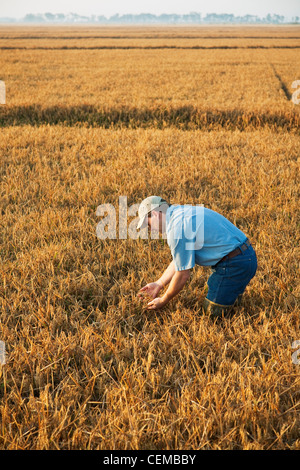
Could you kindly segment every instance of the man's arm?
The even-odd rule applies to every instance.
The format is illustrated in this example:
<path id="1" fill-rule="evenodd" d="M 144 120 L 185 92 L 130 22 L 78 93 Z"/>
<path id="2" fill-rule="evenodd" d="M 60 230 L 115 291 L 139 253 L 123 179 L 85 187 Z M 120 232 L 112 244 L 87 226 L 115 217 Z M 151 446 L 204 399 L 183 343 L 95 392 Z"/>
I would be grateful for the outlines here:
<path id="1" fill-rule="evenodd" d="M 172 279 L 168 288 L 164 295 L 162 297 L 163 301 L 168 302 L 181 291 L 183 287 L 186 283 L 190 276 L 190 270 L 188 269 L 189 270 L 177 271 L 176 271 L 172 278 Z"/>
<path id="2" fill-rule="evenodd" d="M 159 280 L 156 281 L 148 284 L 139 290 L 138 295 L 138 297 L 142 297 L 145 294 L 149 295 L 152 299 L 156 298 L 161 290 L 169 283 L 173 276 L 175 272 L 175 267 L 173 261 L 172 261 L 162 275 Z"/>
<path id="3" fill-rule="evenodd" d="M 166 292 L 162 297 L 158 297 L 154 299 L 148 303 L 148 309 L 157 309 L 161 308 L 180 292 L 186 283 L 190 276 L 190 270 L 176 271 L 172 278 L 169 286 Z"/>
<path id="4" fill-rule="evenodd" d="M 169 284 L 175 273 L 175 266 L 173 261 L 171 261 L 171 262 L 158 281 L 155 282 L 159 283 L 164 287 Z"/>

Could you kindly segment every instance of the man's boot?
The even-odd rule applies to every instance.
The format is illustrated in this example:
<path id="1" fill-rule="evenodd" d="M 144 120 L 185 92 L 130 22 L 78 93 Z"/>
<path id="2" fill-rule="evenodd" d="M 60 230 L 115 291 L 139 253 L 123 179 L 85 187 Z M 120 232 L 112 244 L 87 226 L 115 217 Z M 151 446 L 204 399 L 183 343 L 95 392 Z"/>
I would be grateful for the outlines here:
<path id="1" fill-rule="evenodd" d="M 212 318 L 223 317 L 227 316 L 230 312 L 232 308 L 232 306 L 226 306 L 215 303 L 205 298 L 203 304 L 203 308 L 205 312 L 209 314 Z"/>

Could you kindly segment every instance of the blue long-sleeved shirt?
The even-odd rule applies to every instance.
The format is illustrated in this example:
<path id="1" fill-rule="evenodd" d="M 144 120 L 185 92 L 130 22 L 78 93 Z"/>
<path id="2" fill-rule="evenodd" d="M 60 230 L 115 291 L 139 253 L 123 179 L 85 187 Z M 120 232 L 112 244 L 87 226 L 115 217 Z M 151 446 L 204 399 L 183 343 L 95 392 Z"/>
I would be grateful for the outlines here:
<path id="1" fill-rule="evenodd" d="M 176 271 L 179 271 L 193 268 L 196 264 L 204 266 L 213 266 L 227 254 L 236 248 L 247 239 L 246 235 L 227 219 L 220 214 L 203 206 L 181 205 L 171 205 L 166 212 L 166 228 L 167 242 L 170 248 Z"/>

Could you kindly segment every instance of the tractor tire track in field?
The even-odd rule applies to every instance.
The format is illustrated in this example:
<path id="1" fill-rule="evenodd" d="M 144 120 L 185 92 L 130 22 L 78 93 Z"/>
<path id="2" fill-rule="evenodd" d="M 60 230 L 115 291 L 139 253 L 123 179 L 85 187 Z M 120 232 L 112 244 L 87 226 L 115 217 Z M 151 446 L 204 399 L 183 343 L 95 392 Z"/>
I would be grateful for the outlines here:
<path id="1" fill-rule="evenodd" d="M 271 68 L 272 68 L 276 78 L 277 78 L 280 84 L 280 86 L 284 93 L 288 101 L 290 101 L 292 96 L 287 87 L 282 79 L 280 75 L 276 70 L 274 65 L 271 62 Z"/>
<path id="2" fill-rule="evenodd" d="M 238 110 L 211 111 L 199 109 L 193 106 L 145 108 L 128 107 L 110 108 L 102 108 L 91 105 L 65 106 L 60 105 L 48 107 L 43 107 L 39 105 L 29 105 L 25 106 L 6 106 L 0 109 L 0 128 L 15 125 L 29 125 L 38 126 L 47 124 L 54 125 L 76 126 L 85 125 L 93 127 L 114 128 L 147 128 L 151 127 L 161 129 L 167 127 L 173 127 L 186 130 L 197 129 L 211 130 L 215 129 L 240 130 L 268 127 L 274 130 L 299 131 L 300 127 L 300 113 L 293 111 L 270 113 L 249 112 Z"/>

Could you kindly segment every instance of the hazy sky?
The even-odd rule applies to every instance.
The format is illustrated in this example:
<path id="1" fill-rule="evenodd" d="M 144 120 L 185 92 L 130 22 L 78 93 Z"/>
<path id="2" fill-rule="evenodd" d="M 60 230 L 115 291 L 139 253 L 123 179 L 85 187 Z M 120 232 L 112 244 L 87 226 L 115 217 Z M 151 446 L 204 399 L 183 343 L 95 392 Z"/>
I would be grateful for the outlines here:
<path id="1" fill-rule="evenodd" d="M 80 1 L 76 0 L 0 0 L 0 17 L 9 17 L 20 18 L 24 16 L 28 13 L 69 13 L 71 12 L 89 16 L 93 14 L 109 17 L 116 13 L 122 14 L 129 13 L 150 13 L 154 14 L 169 13 L 174 13 L 181 14 L 195 11 L 203 14 L 210 13 L 232 13 L 236 15 L 255 14 L 259 16 L 264 16 L 268 13 L 274 13 L 282 15 L 288 18 L 295 16 L 300 16 L 300 0 L 208 0 L 182 0 L 178 1 L 174 0 L 87 0 Z"/>

